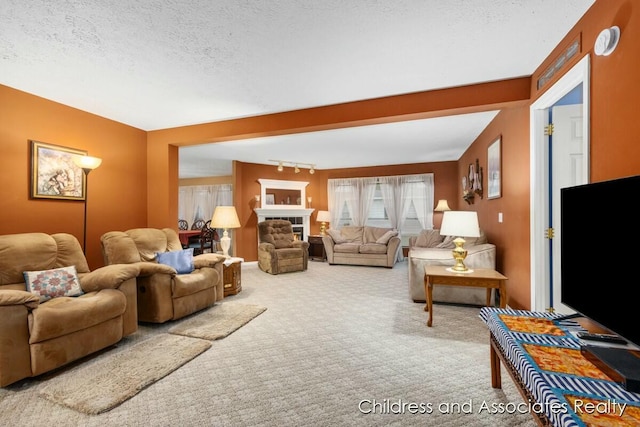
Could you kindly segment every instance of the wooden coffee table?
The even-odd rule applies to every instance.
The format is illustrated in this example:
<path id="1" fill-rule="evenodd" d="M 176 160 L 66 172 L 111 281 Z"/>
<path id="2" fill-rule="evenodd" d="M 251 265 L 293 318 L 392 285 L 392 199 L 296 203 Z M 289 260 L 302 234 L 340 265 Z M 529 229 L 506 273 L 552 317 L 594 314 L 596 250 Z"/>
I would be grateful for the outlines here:
<path id="1" fill-rule="evenodd" d="M 507 296 L 506 293 L 506 283 L 507 277 L 492 269 L 488 269 L 478 268 L 468 273 L 461 273 L 449 271 L 450 267 L 442 266 L 425 266 L 425 271 L 424 282 L 426 298 L 426 304 L 424 310 L 429 312 L 429 317 L 427 322 L 427 326 L 432 327 L 433 307 L 433 288 L 435 284 L 475 287 L 482 287 L 486 288 L 486 305 L 491 307 L 491 289 L 498 289 L 500 293 L 500 308 L 506 307 Z"/>

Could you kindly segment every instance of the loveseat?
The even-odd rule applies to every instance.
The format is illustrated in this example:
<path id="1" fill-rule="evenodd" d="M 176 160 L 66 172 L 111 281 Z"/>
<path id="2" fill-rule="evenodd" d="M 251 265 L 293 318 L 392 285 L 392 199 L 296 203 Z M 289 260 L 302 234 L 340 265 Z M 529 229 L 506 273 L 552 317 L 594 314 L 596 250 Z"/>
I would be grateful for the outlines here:
<path id="1" fill-rule="evenodd" d="M 119 342 L 123 337 L 137 331 L 137 317 L 135 279 L 140 269 L 133 265 L 116 265 L 101 267 L 91 272 L 78 240 L 70 234 L 21 233 L 0 236 L 0 386 L 5 386 L 25 378 L 40 375 Z"/>
<path id="2" fill-rule="evenodd" d="M 138 320 L 143 322 L 160 323 L 179 319 L 213 305 L 224 298 L 223 277 L 223 263 L 225 259 L 223 255 L 208 253 L 193 256 L 193 249 L 184 249 L 175 230 L 168 228 L 159 229 L 153 228 L 138 228 L 125 231 L 112 231 L 101 235 L 101 245 L 106 265 L 119 264 L 135 265 L 140 271 L 136 280 L 137 290 Z"/>
<path id="3" fill-rule="evenodd" d="M 380 266 L 391 268 L 395 265 L 401 241 L 396 230 L 389 228 L 384 228 L 368 226 L 345 226 L 339 229 L 329 229 L 326 235 L 322 238 L 327 258 L 329 264 L 339 264 L 373 266 Z"/>
<path id="4" fill-rule="evenodd" d="M 412 236 L 409 240 L 408 265 L 409 287 L 410 295 L 414 302 L 425 302 L 426 298 L 424 287 L 424 266 L 429 265 L 436 265 L 453 266 L 455 262 L 452 255 L 452 250 L 455 246 L 453 242 L 454 236 L 441 236 L 439 230 L 422 230 L 418 236 Z M 481 231 L 481 236 L 477 238 L 465 238 L 464 247 L 468 252 L 464 262 L 468 268 L 488 268 L 495 269 L 496 255 L 496 246 L 487 242 L 486 234 Z M 434 302 L 441 302 L 461 304 L 486 305 L 486 289 L 443 285 L 434 286 L 433 297 Z"/>

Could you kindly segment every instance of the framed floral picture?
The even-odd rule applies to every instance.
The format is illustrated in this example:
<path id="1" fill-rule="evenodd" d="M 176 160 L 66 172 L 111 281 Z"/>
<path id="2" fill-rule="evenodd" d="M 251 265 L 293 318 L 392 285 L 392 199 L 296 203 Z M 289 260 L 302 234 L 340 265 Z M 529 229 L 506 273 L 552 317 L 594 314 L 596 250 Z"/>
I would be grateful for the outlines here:
<path id="1" fill-rule="evenodd" d="M 31 189 L 30 194 L 31 198 L 74 200 L 83 201 L 86 196 L 85 191 L 86 185 L 85 176 L 81 168 L 74 163 L 74 157 L 87 155 L 86 151 L 78 150 L 37 141 L 30 140 L 31 148 Z"/>
<path id="2" fill-rule="evenodd" d="M 501 198 L 501 137 L 499 136 L 488 148 L 488 153 L 487 168 L 488 174 L 487 197 L 489 199 Z"/>

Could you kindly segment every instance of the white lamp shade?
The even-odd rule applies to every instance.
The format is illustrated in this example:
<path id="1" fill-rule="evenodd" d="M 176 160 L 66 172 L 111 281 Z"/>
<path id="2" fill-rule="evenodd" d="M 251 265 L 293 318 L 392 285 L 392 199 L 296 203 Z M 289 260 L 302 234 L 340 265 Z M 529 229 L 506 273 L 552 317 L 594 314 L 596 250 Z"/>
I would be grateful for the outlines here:
<path id="1" fill-rule="evenodd" d="M 217 228 L 227 229 L 232 228 L 239 228 L 240 224 L 235 207 L 233 206 L 217 206 L 212 217 L 211 226 Z"/>
<path id="2" fill-rule="evenodd" d="M 480 237 L 480 232 L 479 225 L 476 211 L 446 211 L 444 212 L 440 230 L 440 234 L 444 236 L 469 237 Z"/>
<path id="3" fill-rule="evenodd" d="M 438 202 L 437 206 L 435 207 L 434 211 L 439 212 L 449 211 L 451 210 L 446 199 L 440 199 Z"/>
<path id="4" fill-rule="evenodd" d="M 329 211 L 318 211 L 318 212 L 316 220 L 318 222 L 331 222 L 331 219 Z"/>
<path id="5" fill-rule="evenodd" d="M 72 159 L 76 165 L 82 169 L 92 170 L 100 166 L 102 159 L 96 157 L 86 156 L 76 156 Z"/>

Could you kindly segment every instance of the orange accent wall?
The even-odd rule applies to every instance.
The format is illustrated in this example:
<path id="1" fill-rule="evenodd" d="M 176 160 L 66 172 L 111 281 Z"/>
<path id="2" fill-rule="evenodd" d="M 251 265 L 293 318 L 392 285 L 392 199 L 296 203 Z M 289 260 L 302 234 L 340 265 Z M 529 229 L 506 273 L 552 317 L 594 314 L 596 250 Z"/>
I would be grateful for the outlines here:
<path id="1" fill-rule="evenodd" d="M 409 165 L 318 171 L 309 180 L 308 192 L 313 198 L 313 209 L 326 209 L 326 179 L 335 177 L 435 172 L 436 199 L 446 198 L 453 209 L 475 209 L 490 239 L 498 245 L 498 268 L 508 276 L 509 304 L 516 308 L 530 308 L 529 223 L 529 104 L 543 93 L 553 82 L 540 91 L 534 88 L 536 80 L 572 39 L 580 38 L 583 51 L 566 66 L 564 71 L 586 54 L 591 54 L 596 35 L 603 29 L 617 24 L 621 29 L 621 39 L 616 51 L 608 57 L 591 57 L 591 164 L 590 173 L 592 182 L 640 173 L 640 125 L 635 104 L 640 97 L 640 85 L 637 80 L 640 61 L 640 4 L 630 0 L 598 0 L 531 77 L 349 103 L 263 116 L 146 132 L 0 85 L 0 177 L 3 183 L 0 211 L 0 234 L 33 231 L 69 231 L 81 240 L 83 207 L 79 202 L 28 199 L 29 168 L 27 139 L 31 139 L 85 150 L 104 159 L 102 166 L 90 174 L 88 256 L 92 269 L 101 264 L 98 237 L 105 231 L 145 226 L 156 227 L 176 227 L 178 183 L 178 146 L 387 122 L 501 108 L 501 112 L 453 167 L 448 164 Z M 244 228 L 237 230 L 236 245 L 238 254 L 249 260 L 256 259 L 256 219 L 251 201 L 259 191 L 258 178 L 285 179 L 303 179 L 276 173 L 275 167 L 233 162 L 234 201 Z M 493 200 L 477 199 L 473 205 L 466 205 L 459 182 L 469 163 L 478 158 L 486 171 L 486 148 L 497 135 L 502 135 L 503 173 L 502 198 Z M 504 223 L 497 224 L 497 212 L 504 212 Z"/>
<path id="2" fill-rule="evenodd" d="M 146 133 L 138 129 L 20 91 L 0 85 L 0 180 L 3 184 L 0 199 L 0 234 L 7 234 L 27 232 L 43 232 L 48 233 L 65 232 L 75 235 L 82 245 L 83 235 L 84 202 L 80 201 L 29 199 L 30 174 L 29 139 L 86 151 L 90 154 L 103 159 L 102 165 L 89 174 L 87 204 L 87 258 L 92 269 L 104 264 L 98 239 L 104 232 L 146 226 L 147 191 L 144 185 L 147 179 L 146 160 Z"/>

